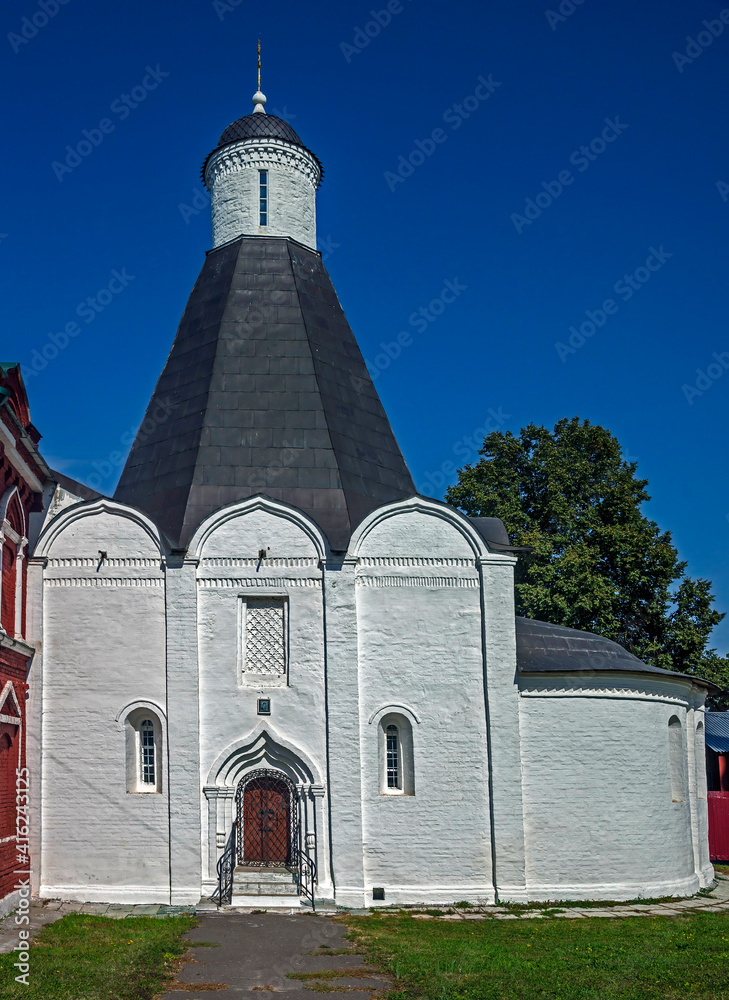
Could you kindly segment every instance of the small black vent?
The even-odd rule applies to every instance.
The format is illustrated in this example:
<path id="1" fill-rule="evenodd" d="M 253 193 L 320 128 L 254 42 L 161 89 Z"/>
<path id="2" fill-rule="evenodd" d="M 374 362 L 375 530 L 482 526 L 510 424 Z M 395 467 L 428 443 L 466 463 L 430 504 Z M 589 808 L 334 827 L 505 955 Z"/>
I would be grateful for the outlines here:
<path id="1" fill-rule="evenodd" d="M 374 901 L 385 901 L 385 889 L 381 887 L 379 888 L 373 888 L 372 892 Z"/>

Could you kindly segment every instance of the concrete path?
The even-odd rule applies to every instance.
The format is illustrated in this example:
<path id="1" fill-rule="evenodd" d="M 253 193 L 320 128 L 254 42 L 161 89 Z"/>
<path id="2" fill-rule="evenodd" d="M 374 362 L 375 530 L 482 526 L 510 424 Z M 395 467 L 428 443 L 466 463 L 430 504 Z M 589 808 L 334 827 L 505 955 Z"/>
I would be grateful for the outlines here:
<path id="1" fill-rule="evenodd" d="M 162 995 L 162 1000 L 199 1000 L 202 994 L 212 990 L 223 1000 L 232 1000 L 250 992 L 285 993 L 287 1000 L 312 1000 L 312 991 L 305 986 L 324 985 L 327 996 L 335 1000 L 351 999 L 353 992 L 385 991 L 391 983 L 354 951 L 344 936 L 347 928 L 327 917 L 311 915 L 288 915 L 266 912 L 201 914 L 199 925 L 185 936 L 191 947 L 191 960 L 183 965 L 172 988 Z M 219 945 L 217 947 L 196 947 L 196 942 Z"/>

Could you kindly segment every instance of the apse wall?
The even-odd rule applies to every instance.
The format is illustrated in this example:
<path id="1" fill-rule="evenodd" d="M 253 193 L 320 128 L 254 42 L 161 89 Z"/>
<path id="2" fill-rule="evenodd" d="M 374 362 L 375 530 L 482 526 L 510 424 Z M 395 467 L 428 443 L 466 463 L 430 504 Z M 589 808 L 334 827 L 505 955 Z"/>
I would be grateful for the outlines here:
<path id="1" fill-rule="evenodd" d="M 617 671 L 611 674 L 522 676 L 520 706 L 527 895 L 531 900 L 652 898 L 667 895 L 690 895 L 712 878 L 705 842 L 706 797 L 700 797 L 702 765 L 696 754 L 696 704 L 704 699 L 690 681 L 651 675 L 622 676 Z"/>
<path id="2" fill-rule="evenodd" d="M 40 776 L 43 788 L 42 812 L 37 815 L 42 841 L 40 864 L 40 896 L 94 901 L 169 902 L 167 779 L 164 771 L 165 641 L 164 579 L 158 543 L 133 511 L 127 517 L 117 505 L 81 505 L 61 514 L 41 537 L 36 554 L 46 561 L 42 590 L 42 631 L 39 636 L 43 675 L 41 712 L 34 723 L 40 731 Z M 153 720 L 156 762 L 155 787 L 141 790 L 136 771 L 138 747 L 129 726 L 145 719 Z"/>

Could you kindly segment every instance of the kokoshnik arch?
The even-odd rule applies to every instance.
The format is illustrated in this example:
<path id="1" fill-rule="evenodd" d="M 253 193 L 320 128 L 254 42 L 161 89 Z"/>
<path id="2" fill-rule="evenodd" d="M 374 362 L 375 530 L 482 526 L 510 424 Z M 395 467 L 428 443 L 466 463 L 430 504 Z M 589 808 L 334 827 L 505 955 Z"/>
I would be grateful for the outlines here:
<path id="1" fill-rule="evenodd" d="M 35 892 L 41 896 L 98 901 L 195 903 L 217 891 L 235 904 L 331 900 L 345 906 L 430 902 L 610 898 L 690 894 L 710 882 L 702 720 L 707 683 L 646 665 L 614 643 L 590 634 L 514 617 L 513 578 L 518 554 L 499 519 L 471 517 L 417 492 L 316 245 L 316 198 L 323 166 L 288 123 L 267 113 L 259 91 L 253 112 L 228 126 L 202 169 L 211 197 L 213 239 L 148 409 L 150 418 L 164 406 L 167 420 L 148 420 L 133 446 L 113 500 L 59 479 L 29 564 L 29 636 L 36 648 L 30 706 Z"/>

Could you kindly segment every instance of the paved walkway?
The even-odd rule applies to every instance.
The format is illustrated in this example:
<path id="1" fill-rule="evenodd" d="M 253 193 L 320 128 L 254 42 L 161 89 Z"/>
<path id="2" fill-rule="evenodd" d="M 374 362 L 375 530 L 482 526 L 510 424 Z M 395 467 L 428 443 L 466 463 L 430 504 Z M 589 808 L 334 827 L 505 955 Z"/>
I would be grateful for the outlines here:
<path id="1" fill-rule="evenodd" d="M 335 1000 L 351 999 L 353 992 L 368 992 L 386 990 L 391 984 L 378 970 L 366 964 L 363 957 L 352 950 L 351 944 L 343 937 L 347 929 L 339 923 L 321 916 L 266 912 L 260 913 L 221 912 L 201 915 L 199 925 L 185 936 L 191 947 L 188 960 L 182 967 L 172 988 L 162 995 L 162 1000 L 195 1000 L 203 992 L 215 989 L 215 996 L 225 1000 L 237 998 L 252 991 L 267 993 L 286 993 L 288 1000 L 312 1000 L 311 987 Z M 219 947 L 196 947 L 196 942 L 205 942 Z"/>

